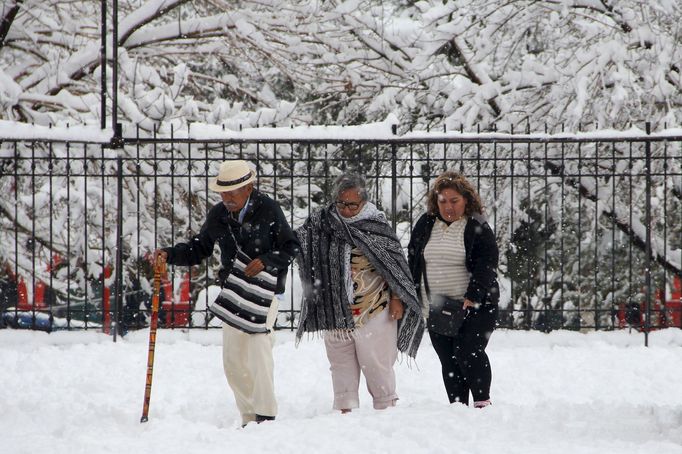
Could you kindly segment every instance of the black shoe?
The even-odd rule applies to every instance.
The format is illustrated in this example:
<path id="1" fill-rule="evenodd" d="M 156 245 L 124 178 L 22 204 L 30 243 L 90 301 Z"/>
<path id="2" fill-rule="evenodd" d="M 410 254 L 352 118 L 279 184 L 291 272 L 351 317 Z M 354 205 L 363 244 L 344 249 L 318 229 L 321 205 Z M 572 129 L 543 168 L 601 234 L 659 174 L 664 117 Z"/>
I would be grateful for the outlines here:
<path id="1" fill-rule="evenodd" d="M 255 417 L 255 422 L 259 424 L 265 421 L 270 421 L 275 420 L 275 416 L 268 416 L 256 414 Z"/>

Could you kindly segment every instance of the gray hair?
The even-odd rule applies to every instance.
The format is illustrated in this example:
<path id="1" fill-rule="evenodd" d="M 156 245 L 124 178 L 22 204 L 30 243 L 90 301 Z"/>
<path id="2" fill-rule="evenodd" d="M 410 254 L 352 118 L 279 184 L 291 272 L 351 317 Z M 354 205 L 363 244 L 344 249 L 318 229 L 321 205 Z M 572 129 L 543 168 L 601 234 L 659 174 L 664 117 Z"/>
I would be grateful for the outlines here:
<path id="1" fill-rule="evenodd" d="M 339 195 L 343 192 L 352 189 L 356 189 L 363 201 L 368 201 L 369 195 L 366 186 L 365 178 L 355 174 L 341 174 L 334 182 L 332 195 L 334 199 L 338 199 Z"/>

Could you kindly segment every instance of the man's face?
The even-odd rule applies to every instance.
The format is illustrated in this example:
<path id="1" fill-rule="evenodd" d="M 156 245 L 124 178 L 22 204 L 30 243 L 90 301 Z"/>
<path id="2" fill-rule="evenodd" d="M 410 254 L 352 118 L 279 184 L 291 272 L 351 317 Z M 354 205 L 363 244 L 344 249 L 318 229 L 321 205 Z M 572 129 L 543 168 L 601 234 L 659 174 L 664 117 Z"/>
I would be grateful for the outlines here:
<path id="1" fill-rule="evenodd" d="M 251 183 L 235 190 L 222 192 L 220 194 L 224 205 L 228 211 L 233 212 L 239 212 L 243 208 L 249 197 L 253 189 L 253 184 Z"/>

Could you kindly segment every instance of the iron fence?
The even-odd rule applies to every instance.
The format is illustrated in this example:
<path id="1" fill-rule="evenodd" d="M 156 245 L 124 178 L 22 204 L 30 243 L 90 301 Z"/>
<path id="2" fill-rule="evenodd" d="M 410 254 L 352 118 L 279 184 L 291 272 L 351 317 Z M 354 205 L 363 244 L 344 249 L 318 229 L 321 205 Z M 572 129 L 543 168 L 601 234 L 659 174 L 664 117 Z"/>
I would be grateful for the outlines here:
<path id="1" fill-rule="evenodd" d="M 612 329 L 632 327 L 646 331 L 669 326 L 682 327 L 680 272 L 682 259 L 682 136 L 648 134 L 639 135 L 455 134 L 408 134 L 378 140 L 290 139 L 210 140 L 130 137 L 117 140 L 114 145 L 64 140 L 4 140 L 0 147 L 0 257 L 1 269 L 0 325 L 41 329 L 96 329 L 118 334 L 147 326 L 152 277 L 149 255 L 155 248 L 186 240 L 199 230 L 208 209 L 220 200 L 208 190 L 208 182 L 224 159 L 248 159 L 257 167 L 258 188 L 278 200 L 294 228 L 299 227 L 312 210 L 328 203 L 328 189 L 335 176 L 347 170 L 366 176 L 373 201 L 387 214 L 404 246 L 408 243 L 411 227 L 425 208 L 425 195 L 432 180 L 445 169 L 463 172 L 478 188 L 500 247 L 500 327 L 524 329 Z M 218 262 L 214 257 L 198 267 L 171 267 L 163 288 L 161 326 L 168 328 L 207 328 L 218 325 L 205 308 L 215 289 Z M 292 267 L 276 327 L 296 328 L 301 292 L 296 269 Z"/>

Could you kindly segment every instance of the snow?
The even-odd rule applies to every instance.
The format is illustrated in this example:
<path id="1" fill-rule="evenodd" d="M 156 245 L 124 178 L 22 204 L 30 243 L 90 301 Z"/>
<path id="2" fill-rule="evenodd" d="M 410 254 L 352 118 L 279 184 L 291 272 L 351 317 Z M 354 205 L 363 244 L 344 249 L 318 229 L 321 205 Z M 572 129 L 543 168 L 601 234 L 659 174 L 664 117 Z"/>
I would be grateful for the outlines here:
<path id="1" fill-rule="evenodd" d="M 254 141 L 272 142 L 301 140 L 322 141 L 397 141 L 469 141 L 473 140 L 522 141 L 619 141 L 644 140 L 648 138 L 672 141 L 682 141 L 682 128 L 670 128 L 647 135 L 644 130 L 634 127 L 622 131 L 610 129 L 571 133 L 539 133 L 521 134 L 461 132 L 453 129 L 446 132 L 424 131 L 412 131 L 401 134 L 393 134 L 392 126 L 400 127 L 399 119 L 393 114 L 389 114 L 383 121 L 354 126 L 332 126 L 318 125 L 283 127 L 244 128 L 238 131 L 226 128 L 222 125 L 202 123 L 191 123 L 188 128 L 176 129 L 173 133 L 173 139 L 184 140 L 188 139 L 207 141 L 215 140 Z M 77 142 L 109 143 L 114 133 L 111 129 L 102 129 L 97 125 L 61 125 L 49 127 L 5 120 L 0 120 L 0 138 L 8 140 L 47 140 Z M 133 128 L 126 125 L 124 137 L 135 138 L 135 132 Z M 157 138 L 171 138 L 170 132 L 161 128 Z M 131 103 L 130 108 L 137 108 Z M 150 130 L 154 125 L 150 122 Z"/>
<path id="2" fill-rule="evenodd" d="M 149 422 L 140 424 L 147 355 L 148 330 L 134 332 L 115 343 L 107 335 L 91 332 L 62 332 L 0 331 L 0 391 L 3 454 L 157 452 L 167 454 L 195 452 L 208 453 L 245 453 L 266 452 L 289 453 L 527 453 L 682 453 L 682 330 L 672 329 L 650 333 L 648 349 L 641 333 L 623 331 L 598 333 L 498 331 L 493 334 L 488 350 L 494 373 L 492 393 L 493 406 L 482 410 L 447 404 L 436 357 L 426 336 L 414 367 L 404 362 L 396 365 L 399 406 L 383 411 L 373 411 L 367 390 L 361 384 L 361 408 L 345 416 L 331 410 L 331 381 L 323 344 L 318 338 L 304 339 L 296 349 L 291 331 L 278 332 L 275 348 L 276 386 L 280 409 L 277 421 L 239 428 L 239 416 L 221 368 L 221 330 L 159 331 Z"/>
<path id="3" fill-rule="evenodd" d="M 113 134 L 112 129 L 100 129 L 99 126 L 89 125 L 78 125 L 67 127 L 62 126 L 58 127 L 49 127 L 29 124 L 21 122 L 9 121 L 0 119 L 0 138 L 10 140 L 31 140 L 46 139 L 59 141 L 60 140 L 74 142 L 82 141 L 86 142 L 103 143 L 108 143 Z"/>

